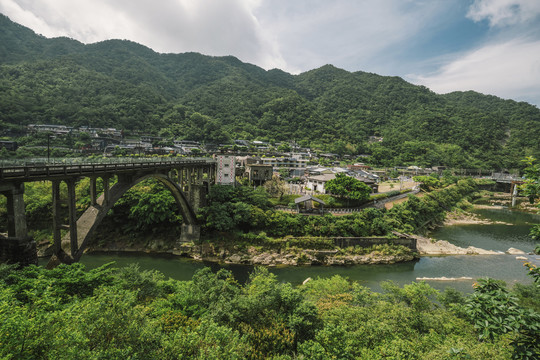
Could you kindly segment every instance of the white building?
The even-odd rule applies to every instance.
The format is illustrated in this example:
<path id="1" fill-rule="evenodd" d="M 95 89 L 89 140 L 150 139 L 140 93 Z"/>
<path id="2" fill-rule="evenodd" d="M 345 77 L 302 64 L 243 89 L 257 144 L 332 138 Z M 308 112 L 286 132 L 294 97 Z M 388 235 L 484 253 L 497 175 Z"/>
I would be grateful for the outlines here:
<path id="1" fill-rule="evenodd" d="M 326 193 L 325 185 L 328 181 L 332 180 L 336 177 L 334 173 L 327 173 L 325 174 L 309 176 L 308 176 L 306 180 L 306 188 L 310 189 L 314 192 L 316 192 L 324 194 Z"/>
<path id="2" fill-rule="evenodd" d="M 235 185 L 235 156 L 218 155 L 216 156 L 217 164 L 216 184 L 225 185 Z"/>
<path id="3" fill-rule="evenodd" d="M 280 157 L 278 158 L 261 158 L 263 164 L 272 166 L 275 168 L 298 169 L 305 169 L 309 161 L 308 159 L 295 158 L 291 157 Z"/>
<path id="4" fill-rule="evenodd" d="M 73 127 L 69 127 L 64 125 L 60 125 L 40 124 L 31 124 L 27 126 L 27 128 L 29 132 L 51 132 L 57 135 L 65 135 L 73 131 Z"/>

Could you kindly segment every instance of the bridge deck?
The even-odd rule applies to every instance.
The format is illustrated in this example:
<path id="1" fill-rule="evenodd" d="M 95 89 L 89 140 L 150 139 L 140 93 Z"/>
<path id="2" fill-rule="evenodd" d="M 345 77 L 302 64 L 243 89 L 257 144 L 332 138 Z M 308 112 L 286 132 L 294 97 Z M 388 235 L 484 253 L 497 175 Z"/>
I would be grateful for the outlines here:
<path id="1" fill-rule="evenodd" d="M 89 176 L 110 173 L 116 173 L 131 172 L 139 170 L 162 169 L 189 166 L 198 166 L 214 164 L 215 160 L 205 159 L 183 159 L 181 160 L 153 161 L 127 162 L 93 163 L 69 164 L 31 164 L 23 166 L 8 166 L 0 167 L 0 182 L 17 180 L 20 181 L 35 181 L 74 176 Z"/>

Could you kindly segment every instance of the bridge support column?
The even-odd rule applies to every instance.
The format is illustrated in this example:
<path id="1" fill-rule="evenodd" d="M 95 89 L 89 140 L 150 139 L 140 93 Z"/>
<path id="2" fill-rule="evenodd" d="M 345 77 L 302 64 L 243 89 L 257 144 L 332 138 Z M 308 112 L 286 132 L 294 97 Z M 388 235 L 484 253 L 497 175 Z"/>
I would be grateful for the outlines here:
<path id="1" fill-rule="evenodd" d="M 511 188 L 511 206 L 514 207 L 516 206 L 518 194 L 519 184 L 516 182 L 512 181 Z"/>
<path id="2" fill-rule="evenodd" d="M 177 184 L 181 183 L 180 182 L 179 180 L 180 178 L 180 172 L 176 169 L 172 169 L 168 172 L 168 176 L 171 180 Z"/>
<path id="3" fill-rule="evenodd" d="M 198 243 L 200 239 L 200 226 L 198 225 L 194 225 L 182 224 L 181 229 L 181 233 L 179 241 L 181 243 Z"/>
<path id="4" fill-rule="evenodd" d="M 199 167 L 197 170 L 197 179 L 196 181 L 199 186 L 202 182 L 203 178 L 203 174 L 204 172 L 202 167 Z"/>
<path id="5" fill-rule="evenodd" d="M 20 183 L 11 185 L 9 190 L 1 192 L 6 196 L 7 200 L 8 230 L 8 238 L 0 237 L 0 262 L 14 263 L 18 263 L 20 267 L 32 264 L 37 264 L 37 256 L 36 243 L 28 234 L 25 212 L 24 195 L 24 184 Z"/>
<path id="6" fill-rule="evenodd" d="M 14 185 L 12 189 L 4 194 L 7 198 L 7 206 L 8 228 L 8 237 L 12 237 L 23 238 L 27 237 L 27 226 L 25 213 L 24 194 L 24 183 Z"/>
<path id="7" fill-rule="evenodd" d="M 197 213 L 198 211 L 202 206 L 202 201 L 201 197 L 203 192 L 202 190 L 202 186 L 198 185 L 192 185 L 189 194 L 189 201 L 192 207 L 194 212 Z"/>
<path id="8" fill-rule="evenodd" d="M 75 179 L 70 179 L 66 181 L 68 190 L 68 198 L 69 220 L 70 242 L 70 247 L 72 256 L 75 256 L 78 250 L 77 222 L 76 206 L 75 187 Z"/>
<path id="9" fill-rule="evenodd" d="M 179 168 L 177 169 L 178 175 L 178 185 L 179 185 L 181 189 L 183 185 L 183 175 L 184 171 L 183 168 Z"/>
<path id="10" fill-rule="evenodd" d="M 207 192 L 203 182 L 203 168 L 197 168 L 193 170 L 190 185 L 189 196 L 189 200 L 192 207 L 195 212 L 198 212 L 199 209 L 205 205 Z"/>
<path id="11" fill-rule="evenodd" d="M 90 180 L 90 195 L 91 205 L 94 206 L 97 204 L 97 178 L 95 177 L 91 177 Z"/>
<path id="12" fill-rule="evenodd" d="M 110 195 L 109 191 L 110 187 L 110 181 L 109 183 L 110 178 L 108 176 L 104 176 L 103 178 L 102 176 L 103 183 L 104 197 L 103 202 L 103 206 L 108 206 L 110 201 Z"/>
<path id="13" fill-rule="evenodd" d="M 194 183 L 194 170 L 193 168 L 189 168 L 188 171 L 188 190 L 191 194 L 192 187 Z"/>
<path id="14" fill-rule="evenodd" d="M 207 168 L 208 176 L 208 183 L 210 184 L 214 184 L 215 182 L 215 167 L 211 166 Z"/>
<path id="15" fill-rule="evenodd" d="M 60 180 L 52 180 L 52 200 L 53 222 L 53 228 L 54 254 L 59 254 L 61 250 L 61 231 L 60 231 L 62 227 L 60 211 Z"/>

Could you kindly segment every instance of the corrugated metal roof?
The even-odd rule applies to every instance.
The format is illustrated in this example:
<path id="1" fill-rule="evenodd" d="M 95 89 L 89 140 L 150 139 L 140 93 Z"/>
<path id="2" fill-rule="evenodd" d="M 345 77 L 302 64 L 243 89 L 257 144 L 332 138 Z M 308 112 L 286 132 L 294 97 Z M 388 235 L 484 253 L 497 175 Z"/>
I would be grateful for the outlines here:
<path id="1" fill-rule="evenodd" d="M 319 203 L 323 205 L 327 205 L 323 201 L 310 195 L 306 195 L 295 199 L 295 204 L 312 200 Z"/>

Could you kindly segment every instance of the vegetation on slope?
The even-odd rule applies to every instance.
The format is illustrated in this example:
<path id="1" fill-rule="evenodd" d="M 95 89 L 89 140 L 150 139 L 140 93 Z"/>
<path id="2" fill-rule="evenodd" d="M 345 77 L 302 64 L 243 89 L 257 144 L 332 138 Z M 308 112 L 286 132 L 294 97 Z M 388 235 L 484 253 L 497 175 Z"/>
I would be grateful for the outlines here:
<path id="1" fill-rule="evenodd" d="M 280 282 L 266 268 L 256 268 L 245 285 L 239 284 L 227 270 L 212 273 L 208 268 L 198 271 L 189 282 L 166 279 L 157 271 L 141 271 L 136 265 L 116 270 L 109 265 L 87 271 L 79 263 L 71 265 L 61 265 L 53 270 L 30 266 L 20 270 L 0 264 L 0 357 L 4 359 L 72 359 L 76 358 L 131 359 L 349 359 L 358 358 L 381 359 L 393 358 L 438 359 L 533 359 L 538 352 L 538 301 L 538 285 L 521 285 L 511 293 L 499 282 L 489 279 L 479 280 L 474 295 L 466 296 L 450 289 L 441 293 L 422 282 L 400 287 L 390 282 L 382 283 L 384 292 L 377 293 L 339 276 L 313 280 L 299 287 Z"/>
<path id="2" fill-rule="evenodd" d="M 525 169 L 525 183 L 521 187 L 523 195 L 527 196 L 531 204 L 537 203 L 535 204 L 540 210 L 540 166 L 533 157 L 529 157 L 523 161 L 528 165 Z M 530 233 L 531 237 L 536 240 L 540 240 L 540 224 L 538 224 L 533 226 Z M 535 252 L 540 254 L 540 245 L 537 245 Z"/>
<path id="3" fill-rule="evenodd" d="M 263 187 L 253 188 L 245 186 L 233 187 L 216 185 L 212 187 L 208 199 L 208 205 L 200 210 L 199 216 L 204 236 L 215 237 L 227 233 L 227 239 L 232 234 L 241 240 L 248 233 L 274 238 L 282 238 L 287 236 L 304 237 L 337 237 L 392 236 L 392 231 L 407 233 L 419 231 L 429 223 L 441 221 L 447 211 L 476 190 L 476 182 L 471 179 L 464 179 L 451 186 L 435 190 L 428 195 L 420 198 L 410 195 L 408 201 L 394 206 L 391 210 L 368 208 L 362 211 L 341 216 L 326 214 L 322 216 L 307 216 L 274 210 L 268 194 Z M 175 202 L 166 188 L 157 181 L 148 180 L 137 185 L 126 193 L 116 204 L 100 226 L 96 236 L 97 242 L 105 234 L 123 236 L 135 233 L 146 235 L 178 235 L 182 220 Z M 52 190 L 50 182 L 25 183 L 25 197 L 27 221 L 31 233 L 37 241 L 51 239 Z M 76 187 L 77 208 L 80 214 L 86 209 L 90 201 L 89 194 L 89 179 L 82 179 Z M 0 198 L 0 231 L 7 229 L 6 197 Z M 61 190 L 61 199 L 67 199 L 67 187 L 62 183 Z M 63 203 L 61 213 L 67 223 L 67 205 Z M 103 185 L 98 181 L 98 192 Z"/>
<path id="4" fill-rule="evenodd" d="M 295 76 L 276 70 L 266 71 L 253 65 L 243 63 L 234 57 L 211 57 L 193 53 L 179 54 L 159 54 L 134 42 L 114 40 L 86 45 L 64 38 L 46 39 L 0 15 L 0 30 L 3 38 L 0 59 L 0 131 L 19 128 L 30 123 L 64 124 L 73 126 L 116 127 L 128 131 L 139 131 L 217 143 L 238 139 L 255 139 L 273 141 L 296 141 L 303 145 L 341 154 L 370 154 L 370 163 L 389 166 L 408 164 L 423 166 L 439 165 L 474 168 L 507 168 L 525 156 L 540 155 L 537 139 L 540 138 L 540 110 L 534 106 L 472 92 L 437 95 L 425 87 L 412 85 L 397 77 L 387 77 L 361 72 L 351 73 L 328 65 Z M 369 143 L 369 136 L 383 137 L 383 142 Z"/>

